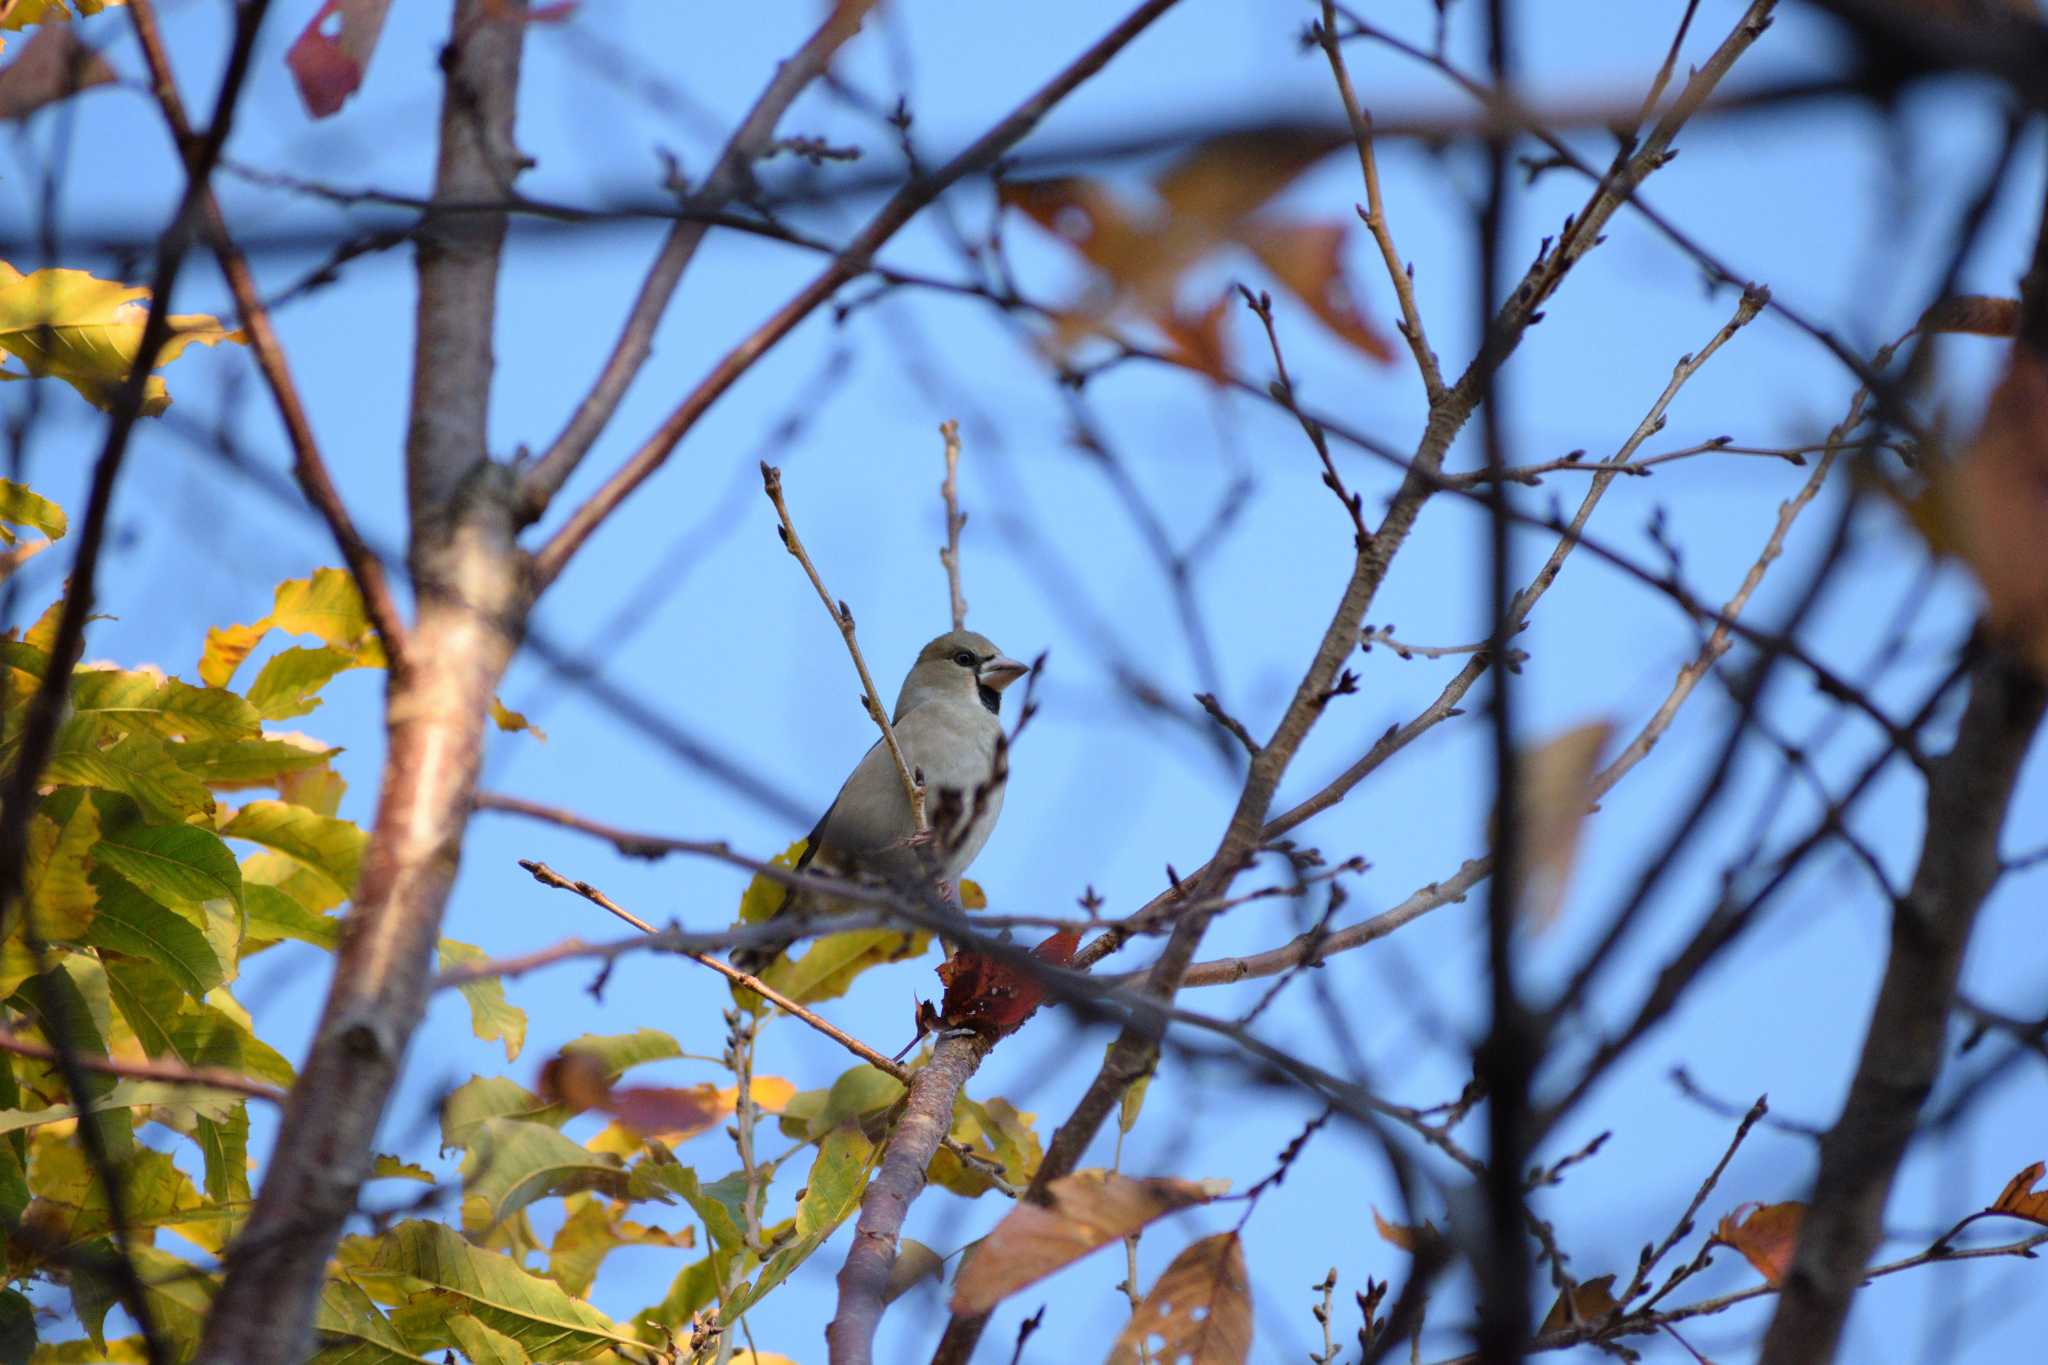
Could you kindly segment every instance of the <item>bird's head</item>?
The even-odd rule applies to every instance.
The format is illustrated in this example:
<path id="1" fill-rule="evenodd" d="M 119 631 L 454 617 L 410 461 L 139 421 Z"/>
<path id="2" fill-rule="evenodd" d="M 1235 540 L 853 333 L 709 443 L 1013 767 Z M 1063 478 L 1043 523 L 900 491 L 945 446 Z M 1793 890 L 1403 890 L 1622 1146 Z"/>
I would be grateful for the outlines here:
<path id="1" fill-rule="evenodd" d="M 1004 655 L 989 639 L 973 631 L 957 630 L 938 637 L 924 646 L 905 681 L 894 713 L 897 720 L 925 701 L 976 699 L 992 713 L 999 713 L 1002 691 L 1028 671 L 1028 666 Z"/>

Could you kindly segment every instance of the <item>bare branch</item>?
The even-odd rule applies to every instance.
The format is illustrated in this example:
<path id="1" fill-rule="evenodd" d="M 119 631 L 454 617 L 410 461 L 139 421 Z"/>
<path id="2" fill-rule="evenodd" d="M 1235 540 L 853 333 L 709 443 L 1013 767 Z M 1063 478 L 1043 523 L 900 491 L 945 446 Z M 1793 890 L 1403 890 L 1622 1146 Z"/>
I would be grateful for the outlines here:
<path id="1" fill-rule="evenodd" d="M 889 1137 L 881 1166 L 865 1190 L 852 1244 L 838 1277 L 838 1307 L 826 1333 L 831 1365 L 870 1365 L 874 1336 L 884 1304 L 889 1272 L 895 1261 L 902 1224 L 910 1205 L 925 1186 L 927 1169 L 949 1129 L 956 1097 L 992 1047 L 992 1040 L 971 1032 L 942 1035 L 929 1062 L 915 1073 L 901 1113 Z"/>
<path id="2" fill-rule="evenodd" d="M 909 220 L 958 180 L 988 167 L 1036 126 L 1041 118 L 1175 4 L 1177 0 L 1145 0 L 1107 34 L 975 142 L 939 169 L 899 189 L 819 275 L 725 355 L 645 442 L 568 521 L 535 557 L 538 581 L 543 586 L 558 577 L 563 567 L 606 517 L 665 462 L 674 448 L 718 398 L 764 354 L 845 284 L 872 269 L 872 256 Z"/>
<path id="3" fill-rule="evenodd" d="M 865 708 L 878 727 L 898 773 L 911 813 L 915 830 L 921 834 L 927 829 L 925 785 L 920 775 L 913 774 L 905 758 L 884 704 L 857 643 L 854 618 L 844 599 L 836 599 L 829 593 L 798 535 L 784 497 L 779 469 L 761 462 L 764 489 L 780 518 L 779 533 L 786 550 L 798 561 L 839 630 L 862 683 Z"/>
<path id="4" fill-rule="evenodd" d="M 961 590 L 959 559 L 959 536 L 967 518 L 958 506 L 957 473 L 961 449 L 958 420 L 948 419 L 939 425 L 944 447 L 945 476 L 941 486 L 946 516 L 947 543 L 939 553 L 947 576 L 952 629 L 957 631 L 965 626 L 967 606 Z"/>
<path id="5" fill-rule="evenodd" d="M 658 322 L 710 225 L 704 218 L 678 218 L 671 228 L 628 315 L 622 331 L 593 386 L 545 454 L 522 475 L 521 490 L 525 518 L 537 519 L 580 463 L 617 410 L 633 380 L 647 363 Z M 733 134 L 698 192 L 689 199 L 693 207 L 720 208 L 753 183 L 752 163 L 775 151 L 775 127 L 790 105 L 829 66 L 837 51 L 858 31 L 868 5 L 836 2 L 828 7 L 825 19 L 793 56 L 783 62 Z"/>

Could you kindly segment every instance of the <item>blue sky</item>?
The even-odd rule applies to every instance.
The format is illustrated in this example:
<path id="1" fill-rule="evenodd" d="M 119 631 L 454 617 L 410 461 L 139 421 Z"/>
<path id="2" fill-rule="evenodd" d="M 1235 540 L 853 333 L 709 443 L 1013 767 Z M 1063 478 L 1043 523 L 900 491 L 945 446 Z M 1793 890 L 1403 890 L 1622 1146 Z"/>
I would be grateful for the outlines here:
<path id="1" fill-rule="evenodd" d="M 527 660 L 514 668 L 505 698 L 550 734 L 495 736 L 486 762 L 491 787 L 655 831 L 780 850 L 806 826 L 871 739 L 836 632 L 774 537 L 753 464 L 783 465 L 793 514 L 833 591 L 856 610 L 868 658 L 887 694 L 919 645 L 945 625 L 937 422 L 962 419 L 969 622 L 1012 654 L 1050 652 L 1039 719 L 1020 745 L 1001 827 L 972 872 L 999 908 L 1059 914 L 1092 885 L 1113 913 L 1131 910 L 1213 848 L 1235 797 L 1236 778 L 1186 729 L 1133 709 L 1116 685 L 1105 644 L 1167 695 L 1185 699 L 1201 682 L 1165 583 L 1114 491 L 1067 438 L 1068 410 L 1039 360 L 1000 317 L 970 301 L 899 294 L 837 326 L 821 312 L 711 410 L 666 466 L 580 554 L 537 615 L 537 630 L 785 795 L 791 814 L 737 796 Z M 1861 872 L 1828 856 L 1559 1129 L 1550 1159 L 1612 1129 L 1599 1156 L 1541 1204 L 1583 1278 L 1633 1267 L 1637 1247 L 1663 1236 L 1734 1126 L 1678 1095 L 1669 1071 L 1743 1104 L 1768 1091 L 1775 1112 L 1830 1122 L 1860 1040 L 1888 937 L 1883 909 Z M 1898 334 L 1923 302 L 2000 131 L 1994 92 L 1959 79 L 1918 86 L 1889 125 L 1861 104 L 1701 125 L 1646 196 L 1736 270 L 1863 349 Z M 1086 399 L 1132 479 L 1183 546 L 1240 477 L 1251 485 L 1231 534 L 1198 572 L 1222 696 L 1257 734 L 1271 728 L 1334 607 L 1350 558 L 1348 525 L 1286 414 L 1193 379 L 1128 365 L 1091 383 Z M 285 447 L 242 355 L 191 354 L 167 374 L 183 422 L 140 435 L 117 504 L 89 657 L 155 662 L 189 677 L 205 627 L 267 610 L 271 583 L 334 561 L 325 532 L 193 447 L 193 423 L 226 423 L 253 460 L 285 468 Z M 597 203 L 653 188 L 664 147 L 701 172 L 725 127 L 814 20 L 811 8 L 587 3 L 570 27 L 529 36 L 520 136 L 535 196 Z M 1626 213 L 1574 274 L 1504 373 L 1507 440 L 1517 461 L 1612 452 L 1638 422 L 1682 355 L 1712 336 L 1736 302 Z M 1327 119 L 1342 113 L 1321 56 L 1296 41 L 1312 7 L 1189 1 L 1037 131 L 1042 144 L 1278 113 Z M 411 361 L 412 268 L 403 252 L 355 263 L 276 315 L 335 478 L 367 532 L 387 546 L 401 541 L 399 454 Z M 655 227 L 514 234 L 499 310 L 492 453 L 545 445 L 590 380 L 655 247 Z M 908 95 L 922 149 L 935 159 L 965 145 L 1106 25 L 1102 7 L 900 4 L 848 49 L 841 70 L 871 96 Z M 341 185 L 423 193 L 431 177 L 441 6 L 395 5 L 363 92 L 336 120 L 309 123 L 289 85 L 281 54 L 310 5 L 279 6 L 260 50 L 230 155 Z M 1374 1080 L 1392 1098 L 1427 1105 L 1454 1096 L 1468 1071 L 1462 1041 L 1484 1022 L 1482 898 L 1441 910 L 1322 973 Z M 742 880 L 728 868 L 628 861 L 589 839 L 503 817 L 473 823 L 446 932 L 497 954 L 614 926 L 572 898 L 538 888 L 514 864 L 538 856 L 652 918 L 711 928 L 730 917 Z M 1696 646 L 1692 626 L 1660 596 L 1578 554 L 1519 642 L 1532 656 L 1517 681 L 1527 735 L 1607 717 L 1632 734 Z M 1246 1230 L 1258 1301 L 1257 1360 L 1300 1359 L 1313 1337 L 1309 1289 L 1333 1263 L 1341 1303 L 1406 1259 L 1372 1231 L 1371 1208 L 1399 1204 L 1377 1150 L 1357 1133 L 1327 1128 Z M 1333 860 L 1358 854 L 1372 869 L 1353 882 L 1345 922 L 1396 902 L 1483 850 L 1489 739 L 1480 723 L 1444 726 L 1303 832 Z M 738 337 L 815 271 L 817 261 L 776 243 L 714 235 L 671 304 L 653 360 L 559 507 L 572 508 Z M 139 88 L 102 91 L 12 138 L 0 222 L 22 241 L 37 207 L 34 169 L 69 135 L 61 224 L 154 232 L 178 182 L 152 107 Z M 1621 482 L 1593 522 L 1610 543 L 1655 563 L 1654 508 L 1682 549 L 1686 582 L 1718 602 L 1733 588 L 1806 472 L 1773 460 L 1691 460 Z M 1728 720 L 1724 691 L 1707 684 L 1587 829 L 1583 858 L 1557 930 L 1525 945 L 1536 983 L 1554 984 L 1583 951 L 1687 796 Z M 1883 1283 L 1857 1309 L 1845 1358 L 1888 1361 L 2018 1359 L 2041 1332 L 2039 1267 L 2016 1261 L 1943 1266 Z M 1674 403 L 1646 452 L 1729 434 L 1761 446 L 1813 440 L 1840 417 L 1852 384 L 1840 365 L 1778 317 L 1743 330 Z M 1124 1149 L 1124 1169 L 1228 1178 L 1241 1189 L 1315 1111 L 1227 1069 L 1169 1062 Z M 1956 1129 L 1907 1162 L 1889 1217 L 1904 1255 L 2043 1156 L 2048 1117 L 2038 1062 L 2015 1067 Z M 593 1000 L 587 972 L 563 969 L 518 980 L 511 995 L 532 1016 L 527 1049 L 509 1073 L 525 1083 L 560 1043 L 585 1032 L 672 1031 L 686 1047 L 715 1052 L 725 991 L 706 972 L 628 958 Z M 1387 206 L 1446 369 L 1461 370 L 1473 342 L 1471 211 L 1482 167 L 1467 153 L 1383 148 Z M 1531 100 L 1638 99 L 1670 40 L 1682 4 L 1589 7 L 1572 23 L 1522 6 Z M 1663 958 L 1711 906 L 1719 871 L 1777 790 L 1777 763 L 1759 747 L 1739 769 L 1724 814 L 1689 847 L 1567 1053 L 1631 1010 Z M 1484 525 L 1469 509 L 1433 501 L 1367 618 L 1422 644 L 1483 635 Z M 1924 552 L 1883 514 L 1864 514 L 1808 637 L 1819 656 L 1854 674 L 1925 572 Z M 1397 448 L 1412 444 L 1424 416 L 1412 366 L 1371 367 L 1279 302 L 1290 367 L 1306 400 Z M 1297 800 L 1422 706 L 1461 661 L 1354 658 L 1361 693 L 1331 707 L 1281 790 Z M 970 1091 L 1008 1096 L 1050 1130 L 1069 1111 L 1107 1037 L 1046 1013 L 998 1052 Z M 416 1041 L 383 1146 L 433 1163 L 435 1098 L 459 1081 L 506 1069 L 444 998 Z M 2035 920 L 2046 873 L 2010 880 L 1981 923 L 1966 988 L 1986 1004 L 2038 1015 L 2048 983 Z M 985 1354 L 999 1359 L 1022 1314 L 1052 1301 L 1028 1358 L 1094 1348 L 1122 1321 L 1113 1253 L 1026 1293 L 999 1312 Z M 381 747 L 378 678 L 344 675 L 302 726 L 347 748 L 344 814 L 368 819 Z M 324 960 L 288 945 L 251 964 L 240 994 L 287 1055 L 303 1046 L 323 985 Z M 2039 136 L 2029 137 L 1963 287 L 2008 294 L 2040 203 Z M 1944 568 L 1882 697 L 1901 706 L 1943 668 L 1974 607 L 1967 579 Z M 820 1359 L 841 1243 L 829 1247 L 754 1319 L 755 1337 L 805 1362 Z M 1757 1132 L 1704 1211 L 1800 1196 L 1813 1166 L 1805 1139 Z M 1361 97 L 1382 116 L 1465 111 L 1461 98 L 1430 72 L 1375 48 L 1348 48 Z M 66 391 L 34 434 L 30 479 L 76 508 L 99 424 Z M 828 1011 L 837 1022 L 892 1052 L 935 959 L 874 972 Z M 1793 7 L 1738 67 L 1736 86 L 1832 69 L 1832 31 Z M 1899 879 L 1918 847 L 1918 786 L 1894 775 L 1865 804 L 1857 826 Z M 228 177 L 221 190 L 236 230 L 333 229 L 342 219 L 317 204 Z M 1553 173 L 1516 198 L 1508 238 L 1510 272 L 1584 199 L 1584 184 Z M 887 133 L 821 90 L 795 106 L 785 130 L 853 140 L 871 168 L 897 164 Z M 220 7 L 167 4 L 164 17 L 190 100 L 218 66 Z M 847 1064 L 831 1045 L 786 1020 L 764 1034 L 759 1070 L 825 1085 Z M 625 1313 L 661 1295 L 683 1254 L 618 1253 L 598 1281 L 601 1308 Z M 1823 491 L 1750 612 L 1761 623 L 1784 611 L 1844 489 Z M 1347 219 L 1361 196 L 1355 159 L 1332 155 L 1276 207 L 1295 216 Z M 1941 348 L 1951 430 L 1965 429 L 1997 359 L 1996 343 L 1961 338 Z M 1259 1024 L 1269 1040 L 1341 1065 L 1317 997 L 1297 985 Z M 906 1231 L 947 1252 L 1000 1214 L 936 1191 L 915 1207 Z M 1079 279 L 1072 259 L 1022 225 L 1008 231 L 1022 288 L 1060 299 Z M 1204 953 L 1268 947 L 1296 931 L 1285 901 L 1247 907 L 1218 924 Z M 921 1359 L 940 1323 L 930 1288 L 884 1320 L 881 1359 Z M 1182 1244 L 1230 1224 L 1236 1208 L 1188 1214 L 1148 1233 L 1139 1260 L 1147 1284 Z M 2048 772 L 2037 753 L 2018 791 L 2006 845 L 2048 842 Z M 1716 1359 L 1739 1359 L 1763 1317 L 1756 1308 L 1709 1320 L 1687 1338 Z M 1785 669 L 1770 700 L 1772 721 L 1806 734 L 1831 709 Z M 886 260 L 951 275 L 958 263 L 929 223 L 914 225 Z M 1349 255 L 1370 315 L 1390 321 L 1391 293 L 1361 232 Z M 111 12 L 81 26 L 126 75 L 140 70 L 124 18 Z M 1816 760 L 1831 776 L 1851 771 L 1877 739 L 1852 718 Z M 1339 465 L 1373 508 L 1395 487 L 1388 466 L 1349 450 Z M 1424 1358 L 1455 1354 L 1464 1288 L 1433 1308 Z M 180 310 L 226 311 L 226 289 L 196 261 L 175 300 Z M 1684 54 L 1700 61 L 1740 12 L 1705 0 Z M 1222 1015 L 1246 1009 L 1263 985 L 1192 992 L 1186 1003 Z M 826 206 L 805 224 L 832 238 L 860 222 L 865 204 Z M 708 1178 L 736 1164 L 710 1133 L 682 1151 Z M 1427 35 L 1433 8 L 1419 0 L 1379 7 L 1402 32 Z M 1266 377 L 1254 320 L 1233 323 L 1239 368 Z M 1753 1282 L 1726 1254 L 1694 1286 L 1704 1295 Z M 317 257 L 263 257 L 267 289 L 297 280 Z M 55 593 L 63 550 L 27 576 L 30 605 Z M 979 231 L 991 212 L 985 184 L 948 201 Z M 1477 15 L 1456 6 L 1452 47 L 1470 66 Z M 1777 843 L 1804 827 L 1798 788 L 1776 810 Z M 1516 496 L 1576 501 L 1576 475 Z M 1248 258 L 1223 260 L 1203 279 L 1257 278 Z M 1637 1342 L 1652 1361 L 1689 1358 L 1669 1339 Z M 687 94 L 687 105 L 648 97 L 648 76 Z M 1110 174 L 1132 192 L 1154 162 Z M 649 1077 L 711 1079 L 683 1062 Z M 1518 544 L 1525 575 L 1549 542 Z"/>

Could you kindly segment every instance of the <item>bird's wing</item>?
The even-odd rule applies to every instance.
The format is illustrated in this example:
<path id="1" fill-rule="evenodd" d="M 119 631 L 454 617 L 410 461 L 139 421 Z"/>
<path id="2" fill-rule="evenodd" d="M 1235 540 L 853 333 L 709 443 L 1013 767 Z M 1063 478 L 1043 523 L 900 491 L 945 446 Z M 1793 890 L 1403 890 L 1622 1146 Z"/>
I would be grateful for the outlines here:
<path id="1" fill-rule="evenodd" d="M 859 861 L 885 849 L 911 832 L 909 807 L 893 760 L 882 743 L 876 742 L 852 771 L 812 837 L 812 850 L 829 850 L 835 862 Z"/>

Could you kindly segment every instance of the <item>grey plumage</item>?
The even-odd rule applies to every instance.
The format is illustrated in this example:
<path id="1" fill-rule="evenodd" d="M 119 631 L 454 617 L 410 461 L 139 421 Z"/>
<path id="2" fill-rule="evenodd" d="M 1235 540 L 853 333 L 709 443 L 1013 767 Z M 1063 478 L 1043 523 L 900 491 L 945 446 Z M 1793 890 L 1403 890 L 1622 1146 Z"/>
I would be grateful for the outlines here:
<path id="1" fill-rule="evenodd" d="M 929 641 L 906 677 L 890 722 L 908 767 L 924 776 L 931 843 L 923 849 L 910 845 L 915 829 L 909 800 L 887 746 L 879 739 L 860 760 L 813 831 L 797 868 L 888 884 L 917 878 L 929 864 L 940 881 L 955 883 L 987 842 L 1003 806 L 1004 784 L 997 770 L 1002 690 L 1028 669 L 1000 652 L 985 636 L 961 629 Z M 839 907 L 832 898 L 796 890 L 786 900 L 778 915 L 831 913 Z M 733 952 L 733 962 L 744 970 L 757 970 L 780 953 L 785 944 L 761 944 Z"/>

